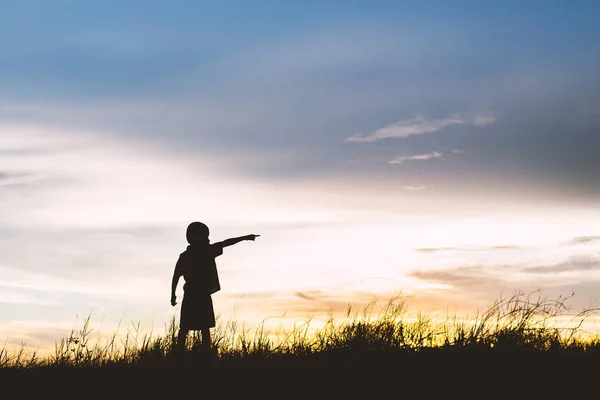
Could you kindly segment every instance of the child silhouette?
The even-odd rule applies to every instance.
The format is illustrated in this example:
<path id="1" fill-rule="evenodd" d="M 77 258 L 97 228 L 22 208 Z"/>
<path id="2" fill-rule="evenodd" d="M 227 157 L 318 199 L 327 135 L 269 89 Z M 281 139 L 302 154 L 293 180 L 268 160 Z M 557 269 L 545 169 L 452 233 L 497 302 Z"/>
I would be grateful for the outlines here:
<path id="1" fill-rule="evenodd" d="M 186 336 L 190 330 L 200 330 L 202 337 L 202 350 L 210 350 L 211 342 L 210 328 L 215 327 L 215 314 L 211 295 L 221 289 L 216 266 L 215 258 L 223 253 L 223 248 L 245 240 L 253 240 L 260 235 L 252 234 L 228 239 L 215 243 L 210 243 L 208 226 L 200 222 L 193 222 L 187 227 L 186 238 L 189 244 L 186 250 L 180 254 L 176 264 L 172 280 L 171 301 L 172 306 L 177 305 L 176 290 L 180 277 L 184 278 L 185 282 L 183 287 L 184 293 L 180 316 L 180 324 L 177 342 L 177 350 L 181 352 L 185 349 Z"/>

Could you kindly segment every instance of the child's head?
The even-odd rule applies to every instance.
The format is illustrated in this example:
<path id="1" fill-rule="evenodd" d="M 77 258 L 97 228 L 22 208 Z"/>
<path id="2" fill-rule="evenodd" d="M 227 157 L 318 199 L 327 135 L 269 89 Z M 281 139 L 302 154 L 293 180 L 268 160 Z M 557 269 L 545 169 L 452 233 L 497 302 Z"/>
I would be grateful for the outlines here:
<path id="1" fill-rule="evenodd" d="M 203 223 L 199 222 L 193 222 L 188 225 L 186 233 L 186 238 L 189 244 L 193 245 L 196 244 L 202 244 L 209 243 L 209 230 L 208 226 Z"/>

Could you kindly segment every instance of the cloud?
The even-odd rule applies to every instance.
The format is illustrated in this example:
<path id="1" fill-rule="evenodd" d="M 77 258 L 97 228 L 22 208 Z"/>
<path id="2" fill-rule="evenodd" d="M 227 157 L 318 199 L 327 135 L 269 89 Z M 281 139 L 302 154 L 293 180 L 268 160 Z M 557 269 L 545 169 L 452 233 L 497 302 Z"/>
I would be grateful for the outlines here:
<path id="1" fill-rule="evenodd" d="M 21 185 L 21 186 L 34 183 L 39 180 L 36 177 L 26 173 L 0 173 L 0 186 L 5 186 L 5 187 Z"/>
<path id="2" fill-rule="evenodd" d="M 424 185 L 420 186 L 404 186 L 403 189 L 405 190 L 414 191 L 418 191 L 426 189 L 428 187 L 427 186 L 422 186 Z"/>
<path id="3" fill-rule="evenodd" d="M 391 164 L 399 164 L 404 162 L 405 161 L 409 161 L 428 160 L 438 158 L 442 159 L 442 154 L 438 152 L 431 152 L 433 153 L 428 153 L 424 154 L 408 156 L 399 156 L 388 162 Z"/>
<path id="4" fill-rule="evenodd" d="M 83 131 L 51 129 L 44 126 L 7 126 L 0 124 L 0 149 L 12 149 L 17 151 L 0 157 L 0 187 L 7 189 L 0 200 L 0 215 L 4 227 L 18 228 L 35 223 L 39 228 L 74 227 L 159 226 L 189 220 L 197 211 L 198 207 L 214 210 L 211 217 L 215 220 L 237 220 L 239 224 L 251 216 L 259 221 L 288 222 L 308 222 L 311 217 L 291 210 L 291 205 L 266 207 L 271 200 L 271 192 L 243 181 L 229 173 L 216 156 L 206 155 L 190 157 L 165 151 L 160 147 L 124 139 L 120 140 L 100 133 L 91 134 Z M 244 205 L 239 204 L 239 192 L 244 191 Z M 264 210 L 260 216 L 255 212 L 258 205 Z M 317 212 L 321 218 L 326 212 Z M 24 153 L 17 150 L 31 150 Z"/>
<path id="5" fill-rule="evenodd" d="M 564 272 L 589 271 L 595 271 L 600 270 L 600 258 L 592 256 L 575 256 L 564 262 L 555 265 L 547 266 L 537 266 L 524 269 L 525 272 L 537 274 L 545 274 L 552 273 L 552 274 Z"/>
<path id="6" fill-rule="evenodd" d="M 484 126 L 494 123 L 496 119 L 493 115 L 485 115 L 479 114 L 471 118 L 466 118 L 458 115 L 440 119 L 428 119 L 420 115 L 385 126 L 369 134 L 357 133 L 347 138 L 345 142 L 373 142 L 384 139 L 393 138 L 403 138 L 414 135 L 436 132 L 453 125 L 467 125 Z"/>
<path id="7" fill-rule="evenodd" d="M 1 298 L 0 303 L 10 303 L 49 304 L 56 303 L 56 296 L 84 296 L 88 298 L 117 299 L 123 301 L 133 298 L 148 300 L 153 298 L 152 289 L 156 289 L 160 285 L 155 278 L 144 278 L 135 283 L 129 282 L 125 284 L 116 284 L 107 277 L 101 275 L 91 279 L 83 274 L 76 280 L 70 279 L 65 276 L 57 276 L 56 271 L 45 273 L 27 271 L 22 268 L 4 266 L 0 265 L 0 274 L 4 277 L 0 287 Z"/>
<path id="8" fill-rule="evenodd" d="M 479 251 L 502 250 L 519 250 L 521 247 L 510 245 L 499 245 L 501 246 L 483 247 L 466 248 L 456 247 L 449 247 L 427 248 L 420 248 L 416 249 L 416 252 L 423 253 L 433 253 L 445 251 Z"/>
<path id="9" fill-rule="evenodd" d="M 481 266 L 462 266 L 450 269 L 423 271 L 414 271 L 409 275 L 424 281 L 447 285 L 451 287 L 472 290 L 476 288 L 483 289 L 492 289 L 496 291 L 503 286 L 503 281 L 501 277 L 495 276 L 487 271 Z"/>
<path id="10" fill-rule="evenodd" d="M 323 293 L 321 291 L 315 290 L 311 290 L 313 291 L 301 292 L 295 292 L 296 296 L 302 299 L 309 300 L 316 300 L 322 297 Z"/>
<path id="11" fill-rule="evenodd" d="M 471 290 L 488 286 L 496 288 L 504 287 L 565 287 L 569 285 L 573 287 L 579 287 L 584 283 L 599 282 L 600 276 L 594 271 L 600 271 L 600 258 L 593 255 L 570 256 L 563 261 L 553 263 L 539 262 L 531 267 L 531 262 L 521 263 L 504 263 L 492 265 L 481 263 L 470 265 L 463 265 L 447 268 L 438 268 L 430 270 L 415 270 L 408 275 L 427 282 L 448 285 L 456 289 Z M 420 252 L 435 252 L 441 249 L 419 249 Z M 457 248 L 448 247 L 441 250 L 453 250 Z"/>
<path id="12" fill-rule="evenodd" d="M 410 273 L 410 276 L 427 282 L 446 286 L 445 290 L 429 293 L 428 303 L 454 304 L 468 310 L 478 303 L 482 305 L 491 301 L 499 294 L 510 292 L 531 293 L 543 290 L 550 298 L 562 296 L 566 293 L 578 293 L 579 298 L 574 300 L 573 307 L 585 309 L 590 307 L 588 299 L 597 297 L 599 279 L 597 274 L 591 275 L 592 264 L 582 259 L 555 264 L 548 267 L 543 266 L 528 268 L 520 264 L 487 265 L 481 264 L 456 266 L 452 268 L 438 268 L 430 270 L 416 270 Z M 569 280 L 565 275 L 557 276 L 558 271 L 569 272 Z"/>
<path id="13" fill-rule="evenodd" d="M 573 239 L 572 238 L 571 244 L 577 244 L 588 243 L 594 241 L 600 241 L 600 236 L 580 236 Z"/>
<path id="14" fill-rule="evenodd" d="M 433 253 L 442 251 L 457 250 L 457 248 L 453 247 L 444 247 L 440 248 L 419 248 L 415 250 L 416 252 L 421 253 Z"/>
<path id="15" fill-rule="evenodd" d="M 45 299 L 41 299 L 34 295 L 19 293 L 13 290 L 5 290 L 4 288 L 0 288 L 0 293 L 2 293 L 0 303 L 18 305 L 32 304 L 39 305 L 56 305 L 58 302 Z"/>

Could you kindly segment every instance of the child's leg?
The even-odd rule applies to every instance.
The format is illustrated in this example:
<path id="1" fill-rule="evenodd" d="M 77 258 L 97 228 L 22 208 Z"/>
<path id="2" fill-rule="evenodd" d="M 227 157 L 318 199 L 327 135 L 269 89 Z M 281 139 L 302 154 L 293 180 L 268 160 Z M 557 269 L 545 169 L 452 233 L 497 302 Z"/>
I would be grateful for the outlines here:
<path id="1" fill-rule="evenodd" d="M 180 352 L 181 351 L 185 350 L 185 346 L 187 335 L 189 330 L 188 329 L 180 328 L 178 335 L 177 342 L 177 348 Z"/>
<path id="2" fill-rule="evenodd" d="M 211 344 L 211 338 L 210 329 L 208 328 L 203 328 L 202 330 L 201 328 L 202 338 L 202 346 L 208 348 L 210 348 Z"/>

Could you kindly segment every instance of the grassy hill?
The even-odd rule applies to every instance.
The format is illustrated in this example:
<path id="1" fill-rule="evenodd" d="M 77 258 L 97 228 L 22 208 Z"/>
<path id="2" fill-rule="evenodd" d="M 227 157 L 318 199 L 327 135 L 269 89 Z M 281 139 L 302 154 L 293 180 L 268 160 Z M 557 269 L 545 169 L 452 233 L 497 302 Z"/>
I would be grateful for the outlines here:
<path id="1" fill-rule="evenodd" d="M 521 293 L 495 301 L 483 313 L 467 318 L 449 316 L 443 321 L 434 321 L 427 313 L 419 313 L 416 318 L 407 319 L 405 298 L 398 296 L 394 297 L 374 316 L 370 306 L 338 323 L 333 318 L 322 328 L 309 334 L 309 322 L 286 332 L 277 339 L 261 328 L 251 335 L 247 332 L 230 333 L 218 327 L 213 334 L 213 348 L 209 351 L 202 351 L 200 334 L 189 334 L 186 351 L 182 354 L 175 351 L 178 321 L 172 320 L 166 335 L 135 340 L 128 338 L 119 344 L 115 337 L 105 342 L 92 342 L 88 319 L 80 330 L 74 330 L 57 344 L 53 354 L 43 357 L 25 350 L 10 353 L 5 349 L 0 350 L 0 366 L 2 370 L 83 369 L 179 368 L 184 367 L 306 367 L 363 365 L 435 365 L 450 368 L 457 363 L 474 362 L 480 364 L 495 365 L 522 360 L 544 367 L 551 360 L 563 360 L 580 363 L 600 358 L 600 337 L 582 331 L 583 321 L 596 310 L 585 310 L 569 317 L 568 324 L 563 323 L 568 310 L 565 298 L 547 299 L 535 292 L 526 295 Z"/>
<path id="2" fill-rule="evenodd" d="M 400 296 L 390 299 L 380 312 L 373 315 L 370 307 L 338 323 L 333 318 L 321 329 L 309 334 L 308 323 L 291 330 L 277 340 L 266 331 L 232 333 L 217 327 L 214 332 L 212 351 L 202 351 L 200 335 L 190 334 L 184 354 L 175 352 L 177 321 L 172 320 L 166 335 L 135 340 L 128 338 L 118 346 L 116 337 L 104 342 L 92 342 L 88 321 L 57 344 L 54 354 L 44 357 L 22 350 L 12 353 L 0 349 L 0 381 L 7 394 L 13 389 L 19 393 L 47 397 L 68 394 L 97 398 L 139 396 L 153 398 L 194 393 L 218 395 L 228 398 L 248 397 L 307 398 L 362 398 L 403 397 L 410 394 L 425 398 L 453 397 L 494 398 L 561 398 L 595 390 L 600 363 L 600 336 L 582 331 L 583 321 L 597 310 L 585 310 L 573 316 L 567 313 L 566 299 L 548 299 L 530 294 L 517 294 L 492 303 L 486 311 L 469 318 L 450 316 L 443 321 L 434 321 L 427 313 L 419 313 L 416 318 L 407 318 L 405 300 Z"/>

